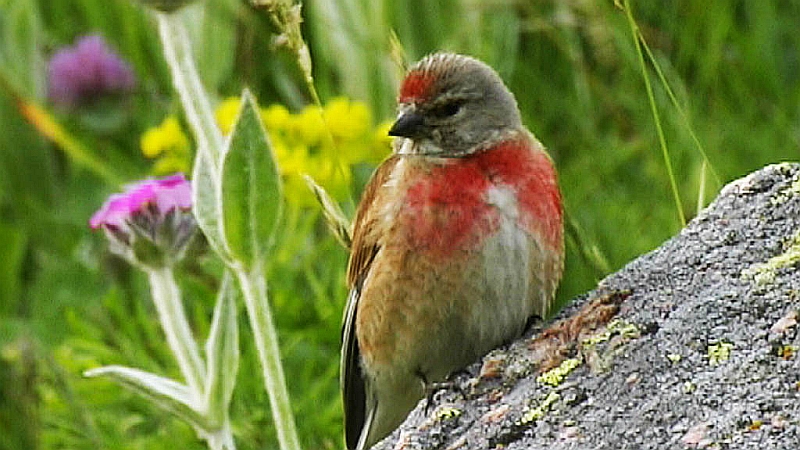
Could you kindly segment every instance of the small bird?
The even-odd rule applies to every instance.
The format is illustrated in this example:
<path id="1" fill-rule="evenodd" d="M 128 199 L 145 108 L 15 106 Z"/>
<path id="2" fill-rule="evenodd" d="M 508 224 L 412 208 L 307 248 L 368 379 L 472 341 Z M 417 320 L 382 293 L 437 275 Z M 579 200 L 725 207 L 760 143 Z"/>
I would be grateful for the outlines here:
<path id="1" fill-rule="evenodd" d="M 516 100 L 493 69 L 472 57 L 437 52 L 413 65 L 402 82 L 398 99 L 399 114 L 388 134 L 395 137 L 393 154 L 379 166 L 366 187 L 354 220 L 347 279 L 350 290 L 342 330 L 341 379 L 344 405 L 346 446 L 351 450 L 365 450 L 392 432 L 404 420 L 430 386 L 522 333 L 530 317 L 547 315 L 562 273 L 564 260 L 562 205 L 555 169 L 542 144 L 522 125 Z"/>

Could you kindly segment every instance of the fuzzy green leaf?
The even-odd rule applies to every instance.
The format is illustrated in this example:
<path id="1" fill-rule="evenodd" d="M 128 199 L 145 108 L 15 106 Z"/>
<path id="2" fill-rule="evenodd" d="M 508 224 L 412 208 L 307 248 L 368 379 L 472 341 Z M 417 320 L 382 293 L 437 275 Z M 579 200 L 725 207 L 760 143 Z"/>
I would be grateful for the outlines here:
<path id="1" fill-rule="evenodd" d="M 230 251 L 244 265 L 251 267 L 264 256 L 270 245 L 281 214 L 282 196 L 279 172 L 266 131 L 263 126 L 256 101 L 246 89 L 242 96 L 242 105 L 232 131 L 223 160 L 222 173 L 222 192 L 223 232 Z"/>
<path id="2" fill-rule="evenodd" d="M 230 274 L 226 271 L 222 281 L 215 308 L 209 337 L 206 343 L 207 367 L 207 373 L 205 393 L 209 421 L 216 426 L 220 426 L 227 421 L 229 406 L 235 385 L 239 361 L 238 333 L 236 299 L 238 292 Z"/>
<path id="3" fill-rule="evenodd" d="M 185 420 L 198 430 L 208 432 L 211 428 L 203 415 L 202 408 L 202 399 L 192 393 L 188 386 L 167 378 L 134 368 L 113 365 L 101 367 L 84 372 L 84 377 L 107 377 L 121 385 L 152 400 L 154 405 Z"/>
<path id="4" fill-rule="evenodd" d="M 216 169 L 209 156 L 201 153 L 195 160 L 192 178 L 193 200 L 193 212 L 199 226 L 212 248 L 224 259 L 229 259 L 229 253 L 225 244 L 220 226 L 219 185 L 218 177 L 215 175 Z"/>

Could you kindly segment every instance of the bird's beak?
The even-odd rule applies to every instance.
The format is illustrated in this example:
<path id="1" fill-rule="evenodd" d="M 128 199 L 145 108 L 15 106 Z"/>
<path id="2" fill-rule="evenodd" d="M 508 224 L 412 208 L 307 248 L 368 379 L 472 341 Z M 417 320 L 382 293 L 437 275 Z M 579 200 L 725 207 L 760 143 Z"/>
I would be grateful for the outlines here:
<path id="1" fill-rule="evenodd" d="M 401 113 L 391 128 L 388 132 L 389 136 L 413 138 L 421 134 L 424 124 L 424 119 L 422 115 L 415 111 L 412 110 Z"/>

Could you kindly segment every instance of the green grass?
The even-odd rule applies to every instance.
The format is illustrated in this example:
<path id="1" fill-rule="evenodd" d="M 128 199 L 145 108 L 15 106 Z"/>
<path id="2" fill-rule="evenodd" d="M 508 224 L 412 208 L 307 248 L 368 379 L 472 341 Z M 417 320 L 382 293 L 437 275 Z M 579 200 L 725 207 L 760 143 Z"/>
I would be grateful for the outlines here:
<path id="1" fill-rule="evenodd" d="M 573 231 L 560 297 L 561 303 L 593 287 L 600 278 L 673 236 L 697 211 L 697 198 L 713 199 L 721 185 L 770 163 L 798 159 L 800 137 L 800 3 L 784 0 L 753 2 L 631 2 L 631 12 L 646 44 L 640 58 L 626 13 L 611 2 L 420 0 L 344 0 L 336 2 L 310 1 L 304 8 L 303 32 L 311 51 L 316 87 L 323 102 L 340 94 L 367 102 L 377 118 L 392 118 L 396 85 L 401 75 L 391 58 L 393 30 L 410 61 L 438 48 L 472 54 L 496 67 L 518 99 L 525 123 L 553 153 Z M 118 362 L 177 377 L 177 371 L 156 325 L 143 276 L 107 254 L 103 238 L 87 229 L 87 218 L 115 188 L 42 138 L 19 114 L 12 94 L 46 105 L 44 62 L 54 50 L 89 32 L 101 33 L 134 67 L 140 82 L 135 94 L 115 108 L 116 126 L 101 126 L 92 114 L 56 114 L 62 125 L 118 175 L 130 181 L 146 176 L 150 165 L 137 151 L 140 134 L 178 110 L 152 21 L 140 7 L 123 0 L 0 0 L 0 259 L 0 448 L 204 448 L 189 427 L 156 411 L 145 402 L 109 383 L 81 378 L 82 369 Z M 347 254 L 320 224 L 318 211 L 289 208 L 269 270 L 271 295 L 301 439 L 307 448 L 341 448 L 341 413 L 338 396 L 338 346 Z M 192 21 L 198 47 L 198 65 L 214 97 L 223 98 L 249 86 L 263 105 L 279 102 L 296 111 L 311 101 L 292 55 L 273 45 L 274 26 L 267 16 L 235 0 L 206 0 L 212 18 Z M 276 448 L 267 401 L 246 322 L 242 320 L 243 358 L 232 413 L 239 448 Z M 183 281 L 188 312 L 200 337 L 206 334 L 220 265 L 205 255 L 188 267 Z M 652 108 L 656 109 L 673 176 L 670 180 Z M 642 74 L 643 61 L 653 91 L 651 100 Z M 368 171 L 356 176 L 355 199 Z M 351 214 L 355 204 L 346 201 L 342 208 Z M 703 151 L 708 161 L 703 185 Z"/>

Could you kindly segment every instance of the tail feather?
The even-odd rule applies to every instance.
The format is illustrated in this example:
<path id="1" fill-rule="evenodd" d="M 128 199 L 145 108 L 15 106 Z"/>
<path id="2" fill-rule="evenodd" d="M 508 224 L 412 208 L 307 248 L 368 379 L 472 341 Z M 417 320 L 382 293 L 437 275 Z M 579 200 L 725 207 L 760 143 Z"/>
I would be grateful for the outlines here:
<path id="1" fill-rule="evenodd" d="M 367 417 L 367 404 L 365 380 L 360 365 L 360 353 L 355 330 L 355 318 L 359 296 L 358 289 L 354 288 L 350 291 L 344 318 L 342 332 L 342 348 L 340 365 L 341 369 L 340 379 L 343 399 L 345 426 L 345 440 L 348 450 L 361 449 L 362 434 L 362 430 L 367 429 L 366 424 L 367 420 L 371 421 L 374 413 Z"/>

